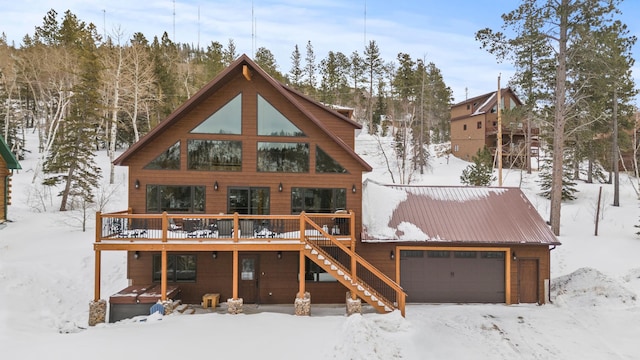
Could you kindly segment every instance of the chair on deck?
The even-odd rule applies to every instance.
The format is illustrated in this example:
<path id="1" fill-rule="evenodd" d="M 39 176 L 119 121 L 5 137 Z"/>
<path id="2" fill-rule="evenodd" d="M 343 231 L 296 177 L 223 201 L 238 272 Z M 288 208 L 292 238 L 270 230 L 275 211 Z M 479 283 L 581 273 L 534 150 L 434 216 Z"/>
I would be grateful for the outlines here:
<path id="1" fill-rule="evenodd" d="M 218 234 L 219 237 L 230 237 L 232 236 L 233 224 L 233 220 L 231 219 L 219 219 L 221 220 L 217 220 L 217 224 Z"/>

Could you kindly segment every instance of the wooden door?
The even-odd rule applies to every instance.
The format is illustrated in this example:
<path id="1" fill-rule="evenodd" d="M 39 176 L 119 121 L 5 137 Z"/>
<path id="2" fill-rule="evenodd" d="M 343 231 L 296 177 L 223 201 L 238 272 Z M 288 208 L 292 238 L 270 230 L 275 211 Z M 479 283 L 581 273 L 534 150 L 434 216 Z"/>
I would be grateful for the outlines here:
<path id="1" fill-rule="evenodd" d="M 538 280 L 538 259 L 518 259 L 518 295 L 519 303 L 539 303 Z"/>
<path id="2" fill-rule="evenodd" d="M 244 303 L 259 303 L 259 256 L 256 254 L 240 254 L 239 256 L 239 287 L 238 289 L 240 298 L 242 298 Z"/>

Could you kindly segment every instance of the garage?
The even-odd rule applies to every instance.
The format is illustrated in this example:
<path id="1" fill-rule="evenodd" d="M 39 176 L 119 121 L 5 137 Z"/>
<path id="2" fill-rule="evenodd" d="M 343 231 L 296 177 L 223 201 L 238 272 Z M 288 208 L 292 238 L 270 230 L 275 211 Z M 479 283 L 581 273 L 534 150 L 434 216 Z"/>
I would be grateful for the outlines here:
<path id="1" fill-rule="evenodd" d="M 445 249 L 441 250 L 419 250 L 406 249 L 400 251 L 400 283 L 408 295 L 407 303 L 505 303 L 505 251 L 462 251 Z"/>

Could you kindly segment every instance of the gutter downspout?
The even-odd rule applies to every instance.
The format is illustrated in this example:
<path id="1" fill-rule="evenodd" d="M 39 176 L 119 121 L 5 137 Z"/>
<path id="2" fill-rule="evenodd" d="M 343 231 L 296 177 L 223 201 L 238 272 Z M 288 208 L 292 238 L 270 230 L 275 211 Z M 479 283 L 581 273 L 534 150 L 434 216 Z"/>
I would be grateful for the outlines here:
<path id="1" fill-rule="evenodd" d="M 551 283 L 550 285 L 551 277 L 551 261 L 549 261 L 549 290 L 547 296 L 548 297 L 547 301 L 551 304 L 553 304 L 553 302 L 551 299 L 551 294 L 550 289 Z M 556 245 L 553 245 L 549 250 L 550 252 L 554 250 L 556 247 Z"/>

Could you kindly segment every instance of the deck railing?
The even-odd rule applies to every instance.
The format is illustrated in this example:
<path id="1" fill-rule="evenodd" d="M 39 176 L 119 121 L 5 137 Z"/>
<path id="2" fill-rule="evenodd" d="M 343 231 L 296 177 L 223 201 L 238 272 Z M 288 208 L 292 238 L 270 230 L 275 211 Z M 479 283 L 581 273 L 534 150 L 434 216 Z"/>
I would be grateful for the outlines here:
<path id="1" fill-rule="evenodd" d="M 314 228 L 308 225 L 304 235 L 300 233 L 300 215 L 253 215 L 227 214 L 170 214 L 165 212 L 160 214 L 133 214 L 130 210 L 110 213 L 97 213 L 96 219 L 97 225 L 96 242 L 122 241 L 135 242 L 143 242 L 156 241 L 165 242 L 188 241 L 186 240 L 236 242 L 265 240 L 266 241 L 280 240 L 285 241 L 304 241 L 305 234 L 312 236 L 319 232 Z M 322 228 L 342 241 L 355 242 L 354 218 L 356 216 L 352 213 L 306 214 L 308 218 L 315 222 Z"/>

